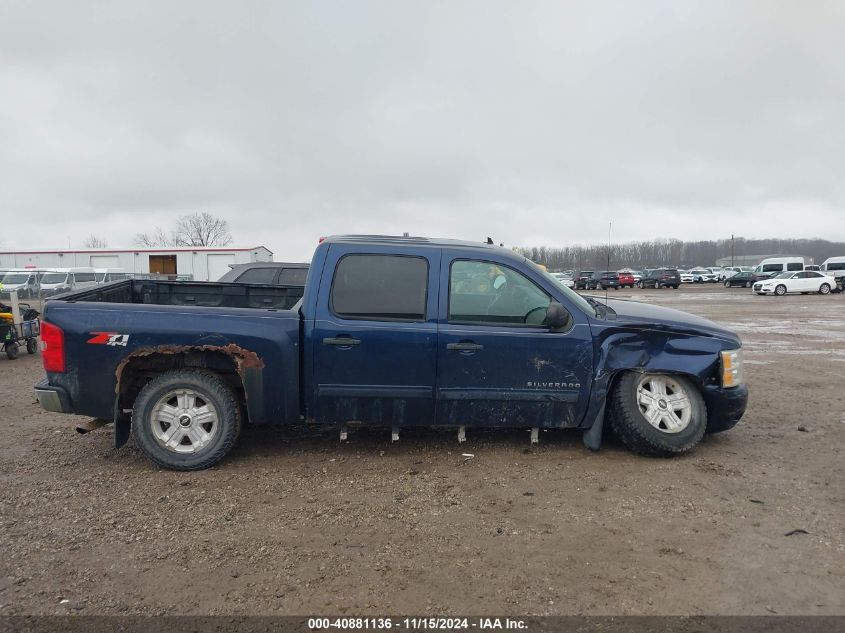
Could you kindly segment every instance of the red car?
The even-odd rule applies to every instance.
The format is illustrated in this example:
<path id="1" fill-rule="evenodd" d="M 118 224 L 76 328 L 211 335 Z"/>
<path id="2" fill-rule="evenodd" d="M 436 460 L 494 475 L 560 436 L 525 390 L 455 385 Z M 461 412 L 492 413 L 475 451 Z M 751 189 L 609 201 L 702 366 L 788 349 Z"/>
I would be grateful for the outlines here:
<path id="1" fill-rule="evenodd" d="M 635 280 L 632 274 L 628 272 L 617 272 L 619 287 L 622 288 L 626 287 L 633 288 L 635 284 Z"/>

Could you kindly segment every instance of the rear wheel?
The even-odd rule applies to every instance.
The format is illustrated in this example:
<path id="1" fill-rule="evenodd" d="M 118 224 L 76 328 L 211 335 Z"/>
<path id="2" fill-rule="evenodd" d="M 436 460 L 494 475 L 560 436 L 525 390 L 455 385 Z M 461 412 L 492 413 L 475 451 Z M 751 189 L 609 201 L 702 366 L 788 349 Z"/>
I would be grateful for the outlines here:
<path id="1" fill-rule="evenodd" d="M 132 420 L 132 432 L 141 450 L 154 462 L 163 467 L 176 470 L 200 470 L 216 464 L 231 450 L 240 432 L 242 420 L 239 404 L 231 388 L 216 375 L 205 371 L 181 369 L 166 372 L 154 379 L 141 390 L 134 404 Z"/>
<path id="2" fill-rule="evenodd" d="M 745 287 L 747 288 L 751 288 L 751 284 L 752 285 L 750 281 L 748 281 L 745 283 Z"/>
<path id="3" fill-rule="evenodd" d="M 612 429 L 626 446 L 635 453 L 652 456 L 670 456 L 686 452 L 699 443 L 706 430 L 707 416 L 705 403 L 699 390 L 691 380 L 677 375 L 628 372 L 618 380 L 609 398 L 610 406 L 608 416 Z"/>
<path id="4" fill-rule="evenodd" d="M 782 284 L 778 285 L 775 289 L 775 294 L 778 296 L 782 296 L 786 294 L 787 290 L 786 286 Z"/>
<path id="5" fill-rule="evenodd" d="M 30 354 L 35 354 L 38 348 L 38 343 L 36 339 L 28 339 L 26 346 L 27 352 Z"/>
<path id="6" fill-rule="evenodd" d="M 731 283 L 729 281 L 725 281 L 724 284 L 725 287 L 729 288 L 731 287 Z"/>
<path id="7" fill-rule="evenodd" d="M 830 293 L 831 289 L 830 285 L 826 283 L 824 283 L 820 286 L 819 293 L 825 295 Z"/>

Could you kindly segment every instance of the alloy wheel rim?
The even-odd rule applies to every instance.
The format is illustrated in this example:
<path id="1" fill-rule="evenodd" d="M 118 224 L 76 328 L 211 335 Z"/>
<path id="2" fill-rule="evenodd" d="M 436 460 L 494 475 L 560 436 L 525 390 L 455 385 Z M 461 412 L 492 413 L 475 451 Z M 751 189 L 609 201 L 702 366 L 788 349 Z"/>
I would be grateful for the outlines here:
<path id="1" fill-rule="evenodd" d="M 157 401 L 153 408 L 150 422 L 154 437 L 160 445 L 170 451 L 185 454 L 196 453 L 207 447 L 216 435 L 220 425 L 217 409 L 205 395 L 193 389 L 177 389 L 166 394 Z"/>
<path id="2" fill-rule="evenodd" d="M 689 425 L 692 415 L 692 404 L 688 395 L 682 385 L 677 381 L 669 376 L 663 375 L 646 375 L 639 382 L 637 388 L 637 402 L 640 412 L 650 425 L 663 433 L 674 434 L 684 431 Z"/>

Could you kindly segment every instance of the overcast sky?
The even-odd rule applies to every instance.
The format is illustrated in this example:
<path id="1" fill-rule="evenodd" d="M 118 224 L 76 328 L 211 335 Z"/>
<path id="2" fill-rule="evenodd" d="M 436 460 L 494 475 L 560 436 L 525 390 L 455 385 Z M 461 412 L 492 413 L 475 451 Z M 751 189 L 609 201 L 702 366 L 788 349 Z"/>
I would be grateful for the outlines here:
<path id="1" fill-rule="evenodd" d="M 729 236 L 845 238 L 845 2 L 717 2 L 483 1 L 191 2 L 58 2 L 0 0 L 0 237 L 3 249 L 80 247 L 91 232 L 108 240 L 110 246 L 132 246 L 134 233 L 159 225 L 168 229 L 179 215 L 205 210 L 228 220 L 237 245 L 266 244 L 278 260 L 308 258 L 321 235 L 356 232 L 494 239 L 513 246 L 604 242 L 612 219 L 614 242 L 665 237 L 705 239 Z"/>

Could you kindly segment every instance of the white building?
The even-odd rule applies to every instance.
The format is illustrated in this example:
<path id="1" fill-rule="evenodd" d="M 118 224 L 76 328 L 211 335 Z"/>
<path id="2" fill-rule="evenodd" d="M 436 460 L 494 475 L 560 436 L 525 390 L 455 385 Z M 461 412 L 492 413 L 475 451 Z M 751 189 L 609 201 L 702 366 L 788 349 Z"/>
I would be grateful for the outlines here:
<path id="1" fill-rule="evenodd" d="M 44 251 L 0 251 L 0 268 L 69 268 L 73 267 L 120 268 L 129 273 L 175 275 L 187 277 L 199 281 L 214 281 L 230 270 L 228 265 L 273 260 L 273 253 L 263 245 L 249 248 L 187 247 L 170 248 L 94 249 Z"/>

